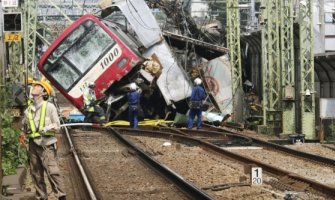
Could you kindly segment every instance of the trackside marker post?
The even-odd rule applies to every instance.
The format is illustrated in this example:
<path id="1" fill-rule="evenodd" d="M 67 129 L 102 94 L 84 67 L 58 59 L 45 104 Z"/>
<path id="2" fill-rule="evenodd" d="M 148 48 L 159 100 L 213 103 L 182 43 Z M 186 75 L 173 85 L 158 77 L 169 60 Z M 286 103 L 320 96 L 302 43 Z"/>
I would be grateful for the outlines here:
<path id="1" fill-rule="evenodd" d="M 263 180 L 262 179 L 262 168 L 260 167 L 252 167 L 251 170 L 251 182 L 252 186 L 262 185 Z"/>

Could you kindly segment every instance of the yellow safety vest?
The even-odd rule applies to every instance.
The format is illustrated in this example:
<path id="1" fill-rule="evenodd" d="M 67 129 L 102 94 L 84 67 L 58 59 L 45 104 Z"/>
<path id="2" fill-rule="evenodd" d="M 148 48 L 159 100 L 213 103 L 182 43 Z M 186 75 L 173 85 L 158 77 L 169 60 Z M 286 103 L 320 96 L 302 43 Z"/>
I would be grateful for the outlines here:
<path id="1" fill-rule="evenodd" d="M 40 119 L 39 123 L 39 127 L 37 131 L 35 125 L 33 118 L 33 116 L 31 110 L 31 106 L 28 107 L 28 118 L 30 126 L 31 132 L 31 134 L 29 134 L 29 138 L 34 138 L 44 136 L 55 136 L 55 133 L 50 131 L 45 132 L 47 133 L 41 134 L 40 135 L 39 130 L 43 130 L 45 125 L 45 118 L 47 103 L 47 101 L 43 101 L 41 109 Z"/>
<path id="2" fill-rule="evenodd" d="M 87 91 L 89 92 L 85 92 L 83 96 L 84 100 L 84 104 L 87 111 L 90 112 L 94 112 L 95 110 L 94 111 L 94 106 L 90 105 L 96 101 L 96 96 L 94 91 L 90 90 Z"/>

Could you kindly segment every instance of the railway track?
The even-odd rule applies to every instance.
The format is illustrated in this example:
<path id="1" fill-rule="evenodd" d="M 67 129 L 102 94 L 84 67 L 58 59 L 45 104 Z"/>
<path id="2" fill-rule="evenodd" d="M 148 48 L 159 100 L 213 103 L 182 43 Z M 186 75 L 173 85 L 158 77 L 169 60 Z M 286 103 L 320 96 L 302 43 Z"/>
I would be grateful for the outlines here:
<path id="1" fill-rule="evenodd" d="M 215 151 L 225 156 L 228 156 L 236 160 L 245 164 L 249 164 L 252 163 L 258 166 L 263 168 L 263 170 L 273 176 L 278 178 L 278 181 L 272 181 L 272 185 L 277 186 L 285 190 L 297 191 L 301 192 L 310 191 L 316 191 L 320 194 L 322 193 L 331 196 L 335 196 L 335 189 L 331 186 L 321 183 L 310 178 L 309 175 L 301 175 L 295 174 L 290 171 L 276 167 L 268 163 L 262 162 L 261 160 L 248 157 L 222 149 L 216 145 L 209 143 L 204 140 L 199 140 L 195 137 L 202 138 L 210 138 L 217 137 L 218 132 L 213 131 L 209 134 L 210 131 L 195 131 L 184 129 L 170 131 L 173 132 L 183 132 L 182 134 L 178 134 L 174 135 L 167 133 L 166 138 L 177 138 L 179 137 L 186 138 L 185 134 L 188 135 L 192 135 L 191 140 L 196 141 L 202 145 L 206 146 L 206 148 L 210 148 Z M 151 137 L 153 134 L 157 135 L 158 131 L 156 133 L 149 133 Z M 328 167 L 329 163 L 322 163 Z M 329 175 L 333 172 L 328 171 Z M 302 152 L 303 157 L 306 155 Z M 294 156 L 299 157 L 298 154 Z M 161 129 L 166 129 L 165 127 Z M 292 150 L 290 148 L 290 153 Z M 319 162 L 319 164 L 323 162 Z"/>
<path id="2" fill-rule="evenodd" d="M 58 159 L 59 165 L 63 175 L 64 188 L 66 188 L 67 198 L 70 199 L 79 199 L 86 200 L 97 199 L 89 180 L 88 180 L 86 172 L 73 145 L 73 142 L 70 136 L 70 130 L 65 125 L 63 129 L 62 128 L 61 145 L 58 151 Z"/>
<path id="3" fill-rule="evenodd" d="M 277 191 L 276 189 L 272 189 L 270 185 L 266 184 L 259 187 L 251 187 L 249 172 L 245 173 L 245 166 L 227 157 L 223 156 L 212 150 L 203 146 L 198 140 L 190 137 L 172 133 L 155 130 L 137 130 L 136 132 L 130 129 L 119 129 L 120 132 L 142 148 L 149 152 L 157 160 L 170 168 L 178 174 L 204 190 L 215 199 L 243 199 L 247 196 L 251 199 L 273 199 L 282 198 L 285 196 L 284 192 Z M 266 179 L 273 179 L 270 177 L 266 177 Z"/>
<path id="4" fill-rule="evenodd" d="M 326 144 L 322 145 L 323 147 L 331 150 L 331 151 L 335 152 L 335 145 L 333 144 Z"/>
<path id="5" fill-rule="evenodd" d="M 207 199 L 223 199 L 228 196 L 232 196 L 237 199 L 241 198 L 231 191 L 236 191 L 250 197 L 257 198 L 275 199 L 287 195 L 287 191 L 298 192 L 300 196 L 305 194 L 317 198 L 322 197 L 326 198 L 335 196 L 334 188 L 320 183 L 299 175 L 272 166 L 268 163 L 263 163 L 256 159 L 252 159 L 223 149 L 222 146 L 245 146 L 250 145 L 250 138 L 232 133 L 224 133 L 216 131 L 191 131 L 183 129 L 174 129 L 162 127 L 151 127 L 143 129 L 129 129 L 123 128 L 93 129 L 89 131 L 71 134 L 77 146 L 78 154 L 89 174 L 90 179 L 95 186 L 95 190 L 99 190 L 99 197 L 107 199 L 113 196 L 102 196 L 105 195 L 116 195 L 127 196 L 126 190 L 133 194 L 137 189 L 132 187 L 115 192 L 117 188 L 109 187 L 114 182 L 119 186 L 122 179 L 126 177 L 137 177 L 137 174 L 125 173 L 121 173 L 119 169 L 140 169 L 140 167 L 132 167 L 124 161 L 131 158 L 137 157 L 141 154 L 145 155 L 146 159 L 153 158 L 157 161 L 141 161 L 143 168 L 143 163 L 157 165 L 163 162 L 163 166 L 156 168 L 158 166 L 150 167 L 155 169 L 161 174 L 167 173 L 163 170 L 171 171 L 174 176 L 187 180 L 190 185 L 187 190 L 194 189 L 203 194 Z M 247 169 L 251 166 L 261 166 L 264 172 L 264 183 L 262 187 L 250 187 L 250 176 Z M 178 182 L 174 184 L 175 191 L 171 194 L 177 195 L 178 199 L 194 199 L 195 194 L 185 194 Z M 120 146 L 110 142 L 112 138 L 118 138 L 118 140 L 125 142 L 128 146 L 115 151 L 110 148 Z M 164 195 L 168 191 L 161 186 L 160 189 L 145 190 L 150 194 L 164 191 Z M 106 171 L 115 172 L 110 175 L 101 171 L 103 168 L 110 169 Z M 172 144 L 173 148 L 162 145 L 166 142 Z M 178 165 L 175 163 L 185 163 L 186 169 Z M 101 149 L 100 144 L 108 148 L 107 150 Z M 139 183 L 134 185 L 147 185 L 148 179 L 146 183 Z M 123 185 L 129 185 L 132 181 L 126 181 Z M 143 171 L 139 170 L 141 175 L 146 171 L 144 166 Z M 121 159 L 115 163 L 113 158 Z M 136 192 L 136 196 L 142 194 L 142 192 Z M 139 150 L 134 150 L 135 146 L 139 147 Z M 97 159 L 101 153 L 102 159 Z M 162 185 L 172 185 L 166 183 L 162 183 Z M 96 166 L 98 161 L 101 165 Z M 76 133 L 80 130 L 76 128 Z M 91 144 L 92 140 L 96 141 Z M 95 134 L 91 133 L 94 130 Z M 144 177 L 151 177 L 147 175 Z"/>
<path id="6" fill-rule="evenodd" d="M 158 127 L 153 129 L 155 129 L 168 131 L 169 129 L 175 133 L 193 137 L 204 140 L 217 145 L 226 147 L 233 146 L 254 146 L 261 147 L 268 150 L 272 151 L 281 152 L 290 156 L 305 160 L 305 161 L 310 162 L 316 163 L 320 165 L 335 168 L 335 160 L 331 158 L 323 156 L 300 151 L 287 147 L 270 142 L 266 141 L 253 137 L 244 135 L 241 131 L 235 131 L 230 129 L 220 128 L 210 126 L 206 129 L 200 130 L 176 129 L 172 129 L 167 127 Z M 326 148 L 329 146 L 322 145 Z"/>
<path id="7" fill-rule="evenodd" d="M 74 149 L 73 150 L 79 157 L 81 168 L 83 168 L 88 181 L 92 188 L 94 195 L 88 199 L 167 199 L 213 199 L 202 190 L 197 188 L 193 185 L 165 166 L 157 162 L 153 159 L 145 152 L 138 148 L 129 141 L 121 136 L 118 132 L 112 129 L 93 129 L 83 131 L 79 129 L 72 130 L 70 134 Z"/>
<path id="8" fill-rule="evenodd" d="M 244 135 L 243 132 L 236 130 L 219 127 L 211 126 L 207 126 L 208 130 L 201 134 L 211 133 L 211 131 L 218 131 L 222 133 L 223 134 L 227 134 L 227 133 L 236 135 L 237 136 L 245 137 L 250 139 L 254 145 L 260 146 L 270 150 L 282 152 L 288 155 L 294 156 L 298 158 L 303 159 L 309 162 L 318 163 L 321 165 L 329 166 L 330 167 L 335 167 L 335 160 L 331 158 L 323 156 L 305 152 L 300 151 L 270 142 L 264 140 L 249 136 Z"/>

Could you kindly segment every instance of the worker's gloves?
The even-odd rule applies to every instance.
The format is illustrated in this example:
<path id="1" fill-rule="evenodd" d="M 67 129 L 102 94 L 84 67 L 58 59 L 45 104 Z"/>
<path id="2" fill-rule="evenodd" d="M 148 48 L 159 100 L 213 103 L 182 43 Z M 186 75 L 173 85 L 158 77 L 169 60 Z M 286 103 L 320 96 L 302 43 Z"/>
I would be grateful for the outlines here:
<path id="1" fill-rule="evenodd" d="M 53 125 L 55 124 L 51 124 L 49 125 L 44 127 L 43 131 L 46 132 L 51 130 L 55 130 L 57 128 Z"/>
<path id="2" fill-rule="evenodd" d="M 20 145 L 22 148 L 27 148 L 27 146 L 25 142 L 25 134 L 22 132 L 21 132 L 19 137 Z"/>

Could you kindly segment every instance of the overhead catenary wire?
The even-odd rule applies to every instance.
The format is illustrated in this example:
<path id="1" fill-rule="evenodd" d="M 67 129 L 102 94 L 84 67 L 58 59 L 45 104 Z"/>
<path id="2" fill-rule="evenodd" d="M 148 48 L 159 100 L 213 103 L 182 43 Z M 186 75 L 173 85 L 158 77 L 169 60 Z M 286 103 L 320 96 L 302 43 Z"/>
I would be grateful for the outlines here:
<path id="1" fill-rule="evenodd" d="M 193 35 L 188 27 L 188 23 L 186 18 L 187 18 L 184 10 L 182 6 L 181 9 L 181 13 L 180 11 L 182 19 L 179 21 L 182 21 L 182 25 L 185 32 L 186 30 L 187 34 L 187 35 L 191 36 Z M 185 56 L 184 59 L 185 59 L 184 62 L 185 66 L 184 64 L 184 68 L 185 70 L 187 66 L 186 65 L 188 64 L 187 60 L 187 56 Z M 186 94 L 188 93 L 189 87 L 186 89 L 184 84 L 184 93 L 186 98 Z M 172 46 L 170 40 L 168 40 L 169 47 L 170 46 Z M 186 47 L 188 50 L 188 46 L 189 44 L 187 41 L 186 43 Z M 195 53 L 194 45 L 193 47 L 192 45 L 193 53 Z M 169 71 L 171 69 L 168 69 L 168 73 Z M 196 61 L 198 61 L 197 59 Z M 185 71 L 187 71 L 186 69 Z"/>

